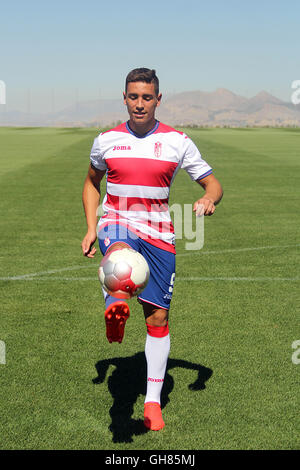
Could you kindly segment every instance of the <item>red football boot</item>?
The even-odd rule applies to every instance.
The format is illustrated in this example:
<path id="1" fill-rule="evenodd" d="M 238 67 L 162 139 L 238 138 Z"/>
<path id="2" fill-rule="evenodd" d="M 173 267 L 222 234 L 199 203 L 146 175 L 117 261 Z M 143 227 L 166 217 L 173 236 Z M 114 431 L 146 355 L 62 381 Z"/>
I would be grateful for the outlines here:
<path id="1" fill-rule="evenodd" d="M 110 343 L 117 342 L 121 343 L 123 339 L 124 333 L 125 324 L 130 314 L 129 305 L 124 301 L 116 301 L 109 306 L 105 311 L 106 333 L 107 338 Z"/>
<path id="2" fill-rule="evenodd" d="M 159 403 L 155 402 L 148 402 L 144 404 L 144 425 L 149 429 L 155 431 L 157 431 L 161 429 L 165 426 L 165 424 L 162 417 L 161 407 Z"/>

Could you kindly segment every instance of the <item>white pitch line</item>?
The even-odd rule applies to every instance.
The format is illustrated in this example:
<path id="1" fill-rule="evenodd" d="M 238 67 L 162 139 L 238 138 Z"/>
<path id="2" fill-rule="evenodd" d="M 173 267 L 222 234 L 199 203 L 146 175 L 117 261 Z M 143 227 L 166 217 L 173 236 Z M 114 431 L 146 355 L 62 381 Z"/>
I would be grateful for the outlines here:
<path id="1" fill-rule="evenodd" d="M 34 277 L 46 275 L 59 273 L 60 272 L 77 270 L 84 269 L 88 269 L 92 267 L 94 267 L 94 265 L 85 266 L 79 265 L 81 266 L 75 266 L 62 268 L 39 272 L 26 274 L 17 276 L 9 277 L 1 277 L 0 280 L 26 280 L 26 278 L 30 278 L 30 279 Z"/>
<path id="2" fill-rule="evenodd" d="M 261 277 L 180 277 L 176 280 L 183 281 L 246 281 L 250 282 L 277 281 L 300 281 L 300 278 L 283 278 Z"/>
<path id="3" fill-rule="evenodd" d="M 284 281 L 283 282 L 289 281 L 296 282 L 300 281 L 300 278 L 297 277 L 293 278 L 283 278 L 261 277 L 179 277 L 175 279 L 178 281 L 226 281 L 230 281 L 237 282 L 235 281 L 254 282 Z M 26 281 L 95 281 L 99 282 L 98 277 L 35 277 L 31 278 L 27 277 L 25 278 L 0 278 L 0 280 L 7 281 L 15 280 Z"/>
<path id="4" fill-rule="evenodd" d="M 54 274 L 62 272 L 84 269 L 96 268 L 95 264 L 91 264 L 87 265 L 72 266 L 63 268 L 53 269 L 45 271 L 15 276 L 7 277 L 0 277 L 0 281 L 8 281 L 27 280 L 25 279 L 31 280 L 40 276 L 46 276 L 50 274 Z M 242 252 L 262 250 L 269 249 L 279 249 L 292 247 L 296 247 L 300 246 L 300 244 L 294 244 L 290 245 L 282 245 L 270 246 L 254 247 L 231 249 L 220 250 L 212 251 L 191 251 L 188 253 L 183 253 L 175 255 L 178 257 L 194 255 L 203 255 L 218 254 L 227 253 Z M 80 280 L 81 279 L 92 280 L 95 278 L 70 278 L 72 280 L 76 279 Z M 53 280 L 61 279 L 63 280 L 64 278 L 53 278 L 44 278 L 47 279 L 55 279 Z M 289 278 L 286 280 L 295 280 L 293 278 Z M 64 279 L 69 281 L 69 277 Z M 216 278 L 211 278 L 212 280 Z M 219 279 L 222 280 L 222 278 Z"/>
<path id="5" fill-rule="evenodd" d="M 275 246 L 253 247 L 244 248 L 230 249 L 221 250 L 209 251 L 200 251 L 202 250 L 195 252 L 196 251 L 191 251 L 188 253 L 184 253 L 178 254 L 175 256 L 181 256 L 200 255 L 204 255 L 217 254 L 241 252 L 254 251 L 269 249 L 274 249 L 278 248 L 279 249 L 291 247 L 296 247 L 300 246 L 300 244 L 294 244 L 292 245 L 283 245 Z"/>

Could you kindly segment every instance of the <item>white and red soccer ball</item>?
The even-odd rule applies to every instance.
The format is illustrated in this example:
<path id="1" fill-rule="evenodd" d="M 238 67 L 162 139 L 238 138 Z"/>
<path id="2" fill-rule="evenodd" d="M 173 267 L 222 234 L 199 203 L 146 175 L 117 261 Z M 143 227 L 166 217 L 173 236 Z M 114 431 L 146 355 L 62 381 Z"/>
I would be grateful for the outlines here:
<path id="1" fill-rule="evenodd" d="M 148 283 L 150 272 L 148 264 L 144 257 L 139 253 L 131 248 L 123 248 L 121 249 L 117 249 L 104 256 L 100 264 L 98 273 L 100 282 L 107 293 L 114 297 L 122 299 L 128 299 L 142 292 Z"/>

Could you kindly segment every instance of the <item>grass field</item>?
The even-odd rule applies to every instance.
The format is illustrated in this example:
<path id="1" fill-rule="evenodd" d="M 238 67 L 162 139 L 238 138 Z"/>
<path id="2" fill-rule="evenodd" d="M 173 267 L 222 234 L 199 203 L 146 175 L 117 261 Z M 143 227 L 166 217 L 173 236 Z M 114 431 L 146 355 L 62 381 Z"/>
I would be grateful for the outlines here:
<path id="1" fill-rule="evenodd" d="M 86 230 L 81 198 L 82 183 L 87 170 L 92 142 L 97 133 L 95 129 L 0 128 L 1 261 L 0 278 L 1 299 L 0 338 L 6 345 L 6 364 L 0 364 L 0 449 L 164 449 L 299 449 L 299 401 L 300 367 L 292 362 L 292 341 L 300 340 L 299 307 L 299 163 L 300 131 L 284 129 L 223 129 L 187 130 L 224 186 L 224 198 L 214 216 L 205 219 L 205 245 L 201 251 L 185 251 L 185 240 L 177 240 L 177 275 L 170 316 L 171 352 L 163 396 L 165 427 L 161 432 L 145 432 L 142 422 L 146 372 L 144 357 L 145 328 L 141 309 L 135 300 L 130 300 L 131 312 L 123 344 L 107 343 L 103 315 L 104 304 L 97 279 L 97 271 L 100 255 L 94 261 L 82 257 L 80 244 Z M 170 202 L 191 203 L 198 198 L 202 190 L 181 170 L 172 189 Z"/>

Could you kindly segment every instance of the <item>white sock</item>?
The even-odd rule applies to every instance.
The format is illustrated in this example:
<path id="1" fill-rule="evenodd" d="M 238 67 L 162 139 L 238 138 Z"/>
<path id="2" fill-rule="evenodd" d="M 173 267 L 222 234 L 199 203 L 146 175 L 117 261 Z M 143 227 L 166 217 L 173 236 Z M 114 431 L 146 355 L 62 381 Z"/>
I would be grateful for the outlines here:
<path id="1" fill-rule="evenodd" d="M 147 364 L 147 390 L 145 400 L 145 402 L 156 402 L 160 404 L 160 397 L 165 375 L 170 348 L 170 338 L 168 326 L 162 327 L 156 327 L 147 324 L 147 334 L 145 348 L 145 353 Z"/>

